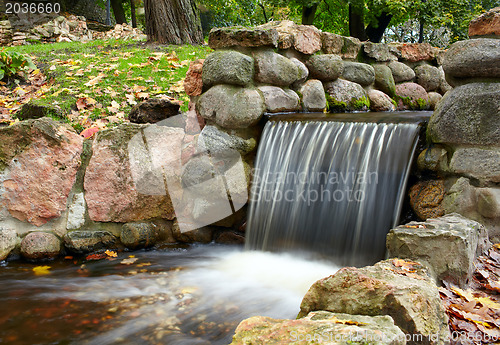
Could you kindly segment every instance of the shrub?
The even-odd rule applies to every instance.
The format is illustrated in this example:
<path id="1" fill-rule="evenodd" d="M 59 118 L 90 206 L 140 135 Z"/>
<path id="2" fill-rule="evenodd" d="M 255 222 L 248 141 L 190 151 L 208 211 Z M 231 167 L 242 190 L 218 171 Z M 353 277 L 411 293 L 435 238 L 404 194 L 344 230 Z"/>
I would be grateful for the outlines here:
<path id="1" fill-rule="evenodd" d="M 16 52 L 12 52 L 0 51 L 0 80 L 6 77 L 7 78 L 27 69 L 32 69 L 36 68 L 30 57 Z"/>

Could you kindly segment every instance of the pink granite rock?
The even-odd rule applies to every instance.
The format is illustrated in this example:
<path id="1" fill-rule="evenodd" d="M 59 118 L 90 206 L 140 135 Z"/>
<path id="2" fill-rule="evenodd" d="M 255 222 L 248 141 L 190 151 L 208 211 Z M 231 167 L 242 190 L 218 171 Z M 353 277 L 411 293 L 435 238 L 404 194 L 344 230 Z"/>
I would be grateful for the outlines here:
<path id="1" fill-rule="evenodd" d="M 435 49 L 428 43 L 406 43 L 404 44 L 398 44 L 397 48 L 401 53 L 401 58 L 406 61 L 412 62 L 425 61 L 431 60 L 435 57 L 436 53 Z"/>
<path id="2" fill-rule="evenodd" d="M 204 59 L 199 59 L 191 62 L 184 81 L 184 88 L 187 95 L 192 96 L 196 96 L 201 95 L 203 87 L 202 74 L 202 70 Z"/>
<path id="3" fill-rule="evenodd" d="M 54 235 L 50 233 L 40 232 L 32 232 L 25 236 L 21 243 L 21 254 L 26 258 L 32 260 L 50 259 L 58 256 L 61 248 L 61 243 L 59 239 Z"/>
<path id="4" fill-rule="evenodd" d="M 81 162 L 80 157 L 83 145 L 83 139 L 72 129 L 54 121 L 49 118 L 40 118 L 42 119 L 24 121 L 7 128 L 0 129 L 0 212 L 5 209 L 14 217 L 22 221 L 26 221 L 37 226 L 43 225 L 50 220 L 59 217 L 66 207 L 67 198 L 76 178 L 77 171 Z"/>
<path id="5" fill-rule="evenodd" d="M 469 23 L 469 30 L 468 34 L 470 38 L 485 37 L 500 37 L 500 7 L 496 7 L 485 13 L 484 13 Z"/>
<path id="6" fill-rule="evenodd" d="M 168 161 L 170 152 L 177 157 L 171 157 L 172 161 L 180 163 L 181 147 L 185 130 L 180 128 L 153 125 L 149 126 L 125 124 L 113 129 L 99 132 L 93 143 L 93 154 L 86 171 L 84 183 L 85 194 L 89 215 L 93 221 L 110 222 L 129 222 L 154 218 L 174 219 L 174 212 L 171 200 L 166 190 L 162 167 Z M 147 140 L 146 146 L 143 138 Z"/>
<path id="7" fill-rule="evenodd" d="M 424 88 L 418 84 L 409 82 L 405 83 L 396 85 L 396 98 L 398 106 L 398 110 L 425 110 L 429 109 L 429 100 L 428 95 Z"/>

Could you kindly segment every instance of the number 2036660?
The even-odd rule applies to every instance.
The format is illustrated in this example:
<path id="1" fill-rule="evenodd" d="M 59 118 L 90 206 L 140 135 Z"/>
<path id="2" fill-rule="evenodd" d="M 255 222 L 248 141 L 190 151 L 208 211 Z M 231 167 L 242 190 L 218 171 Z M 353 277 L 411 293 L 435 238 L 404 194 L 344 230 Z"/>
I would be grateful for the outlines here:
<path id="1" fill-rule="evenodd" d="M 61 7 L 59 3 L 42 2 L 38 3 L 18 2 L 6 2 L 6 14 L 38 14 L 45 13 L 49 14 L 54 13 L 60 13 Z"/>

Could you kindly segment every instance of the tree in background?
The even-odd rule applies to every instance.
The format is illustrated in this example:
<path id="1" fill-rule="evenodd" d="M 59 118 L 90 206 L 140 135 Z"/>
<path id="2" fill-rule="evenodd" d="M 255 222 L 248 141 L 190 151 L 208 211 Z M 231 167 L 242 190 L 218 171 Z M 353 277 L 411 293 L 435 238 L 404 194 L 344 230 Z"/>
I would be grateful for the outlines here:
<path id="1" fill-rule="evenodd" d="M 154 41 L 163 44 L 203 44 L 203 37 L 200 19 L 197 6 L 193 0 L 144 0 L 145 17 L 146 25 L 146 32 L 149 41 Z"/>

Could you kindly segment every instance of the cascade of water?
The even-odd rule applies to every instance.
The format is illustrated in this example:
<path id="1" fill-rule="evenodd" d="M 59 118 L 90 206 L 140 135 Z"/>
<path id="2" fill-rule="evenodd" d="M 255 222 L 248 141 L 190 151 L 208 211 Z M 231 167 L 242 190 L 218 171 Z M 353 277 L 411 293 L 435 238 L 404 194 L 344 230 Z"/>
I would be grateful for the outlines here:
<path id="1" fill-rule="evenodd" d="M 373 263 L 383 258 L 385 250 L 385 237 L 389 229 L 397 224 L 409 169 L 418 137 L 418 123 L 362 123 L 319 121 L 304 122 L 292 121 L 271 121 L 266 124 L 258 151 L 249 212 L 246 248 L 253 250 L 276 251 L 310 251 L 335 258 L 338 264 L 359 266 Z"/>

